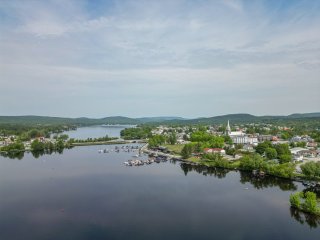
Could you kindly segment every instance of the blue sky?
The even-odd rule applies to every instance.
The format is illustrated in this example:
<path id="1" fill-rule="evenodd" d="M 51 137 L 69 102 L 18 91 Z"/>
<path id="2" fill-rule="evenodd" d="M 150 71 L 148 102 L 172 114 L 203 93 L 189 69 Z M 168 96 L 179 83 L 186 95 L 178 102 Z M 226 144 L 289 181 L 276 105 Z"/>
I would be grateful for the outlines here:
<path id="1" fill-rule="evenodd" d="M 320 111 L 320 1 L 238 1 L 228 0 L 206 1 L 197 0 L 139 1 L 102 1 L 62 0 L 30 1 L 0 0 L 0 115 L 42 115 L 76 117 L 80 116 L 95 117 L 122 115 L 131 117 L 146 116 L 178 116 L 189 117 L 214 116 L 223 114 L 244 112 L 259 115 L 279 115 L 300 112 L 311 112 Z"/>

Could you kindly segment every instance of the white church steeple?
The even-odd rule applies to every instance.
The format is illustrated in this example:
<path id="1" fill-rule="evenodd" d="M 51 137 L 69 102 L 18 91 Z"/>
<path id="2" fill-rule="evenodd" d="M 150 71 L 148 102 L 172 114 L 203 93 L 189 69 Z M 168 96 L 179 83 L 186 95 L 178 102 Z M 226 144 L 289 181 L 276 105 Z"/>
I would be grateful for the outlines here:
<path id="1" fill-rule="evenodd" d="M 231 131 L 230 124 L 229 123 L 229 119 L 228 122 L 226 129 L 226 135 L 230 135 Z"/>

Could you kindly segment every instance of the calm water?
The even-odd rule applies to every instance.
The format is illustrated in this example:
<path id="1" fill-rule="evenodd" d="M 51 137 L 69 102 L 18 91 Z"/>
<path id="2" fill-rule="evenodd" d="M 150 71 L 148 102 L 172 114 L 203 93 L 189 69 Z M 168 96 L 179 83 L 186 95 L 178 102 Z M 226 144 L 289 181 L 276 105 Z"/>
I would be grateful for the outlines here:
<path id="1" fill-rule="evenodd" d="M 125 128 L 134 127 L 131 125 L 114 125 L 106 126 L 96 125 L 98 126 L 81 127 L 71 131 L 65 131 L 64 134 L 66 134 L 71 138 L 80 139 L 95 138 L 104 137 L 107 135 L 110 137 L 120 137 L 120 131 L 124 129 Z"/>
<path id="2" fill-rule="evenodd" d="M 31 154 L 25 154 L 22 160 L 0 157 L 0 240 L 30 239 L 35 240 L 88 239 L 92 240 L 105 239 L 243 239 L 320 239 L 320 221 L 290 210 L 288 202 L 290 193 L 303 189 L 300 184 L 273 178 L 267 178 L 263 180 L 254 180 L 246 173 L 192 167 L 184 164 L 167 162 L 138 167 L 124 167 L 123 162 L 131 158 L 136 153 L 114 152 L 99 155 L 98 150 L 102 148 L 113 148 L 113 146 L 100 146 L 78 147 L 59 154 L 45 155 L 36 158 Z"/>

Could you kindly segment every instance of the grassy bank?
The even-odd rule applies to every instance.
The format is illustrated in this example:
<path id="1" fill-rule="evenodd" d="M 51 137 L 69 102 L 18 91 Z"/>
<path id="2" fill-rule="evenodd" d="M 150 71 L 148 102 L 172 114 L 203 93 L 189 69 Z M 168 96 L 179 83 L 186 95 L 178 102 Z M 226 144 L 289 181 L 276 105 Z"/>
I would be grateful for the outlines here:
<path id="1" fill-rule="evenodd" d="M 182 150 L 185 145 L 184 144 L 180 144 L 172 145 L 168 144 L 163 146 L 165 147 L 171 152 L 175 154 L 176 154 L 180 155 Z"/>

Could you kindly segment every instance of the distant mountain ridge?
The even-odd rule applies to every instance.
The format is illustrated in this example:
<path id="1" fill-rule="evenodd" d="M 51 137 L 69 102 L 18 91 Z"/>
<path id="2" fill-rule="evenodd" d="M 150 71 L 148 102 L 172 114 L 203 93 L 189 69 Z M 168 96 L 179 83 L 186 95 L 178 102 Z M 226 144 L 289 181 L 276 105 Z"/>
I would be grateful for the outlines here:
<path id="1" fill-rule="evenodd" d="M 135 118 L 138 120 L 143 123 L 154 122 L 160 122 L 174 120 L 186 120 L 185 118 L 179 117 L 164 116 L 162 117 L 147 117 Z"/>
<path id="2" fill-rule="evenodd" d="M 320 112 L 316 112 L 314 113 L 309 113 L 293 114 L 286 116 L 257 116 L 245 113 L 234 114 L 230 114 L 212 117 L 204 118 L 199 118 L 195 119 L 185 120 L 184 123 L 195 124 L 218 124 L 225 123 L 229 120 L 233 123 L 252 123 L 259 122 L 278 121 L 282 121 L 300 119 L 318 119 L 320 122 Z"/>
<path id="3" fill-rule="evenodd" d="M 320 112 L 313 113 L 297 113 L 291 114 L 287 116 L 255 116 L 247 113 L 231 114 L 224 115 L 212 117 L 206 117 L 191 119 L 187 119 L 180 117 L 172 117 L 168 116 L 164 117 L 148 117 L 132 118 L 120 116 L 113 116 L 102 118 L 88 118 L 84 117 L 76 118 L 53 117 L 43 116 L 35 116 L 31 115 L 21 116 L 0 116 L 0 124 L 65 124 L 88 125 L 111 124 L 142 124 L 151 123 L 184 124 L 213 124 L 224 123 L 228 121 L 228 120 L 234 123 L 257 122 L 261 121 L 276 120 L 282 121 L 283 120 L 312 118 L 320 121 Z"/>

